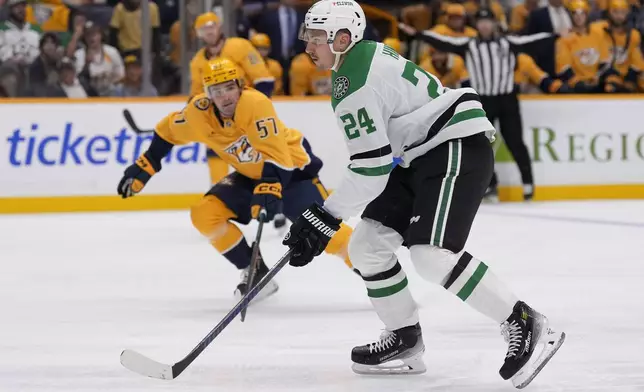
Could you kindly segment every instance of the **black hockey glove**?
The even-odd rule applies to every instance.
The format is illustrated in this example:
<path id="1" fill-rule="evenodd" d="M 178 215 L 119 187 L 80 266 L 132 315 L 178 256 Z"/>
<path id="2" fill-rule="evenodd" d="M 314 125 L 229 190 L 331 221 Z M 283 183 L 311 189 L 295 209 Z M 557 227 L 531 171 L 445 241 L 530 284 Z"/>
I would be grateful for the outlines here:
<path id="1" fill-rule="evenodd" d="M 117 187 L 117 193 L 123 198 L 131 197 L 140 192 L 144 187 L 151 177 L 161 169 L 161 165 L 155 162 L 148 157 L 148 153 L 146 152 L 138 158 L 136 162 L 128 167 L 124 172 L 124 174 Z"/>
<path id="2" fill-rule="evenodd" d="M 334 217 L 317 204 L 313 203 L 292 225 L 289 231 L 283 241 L 283 245 L 289 246 L 293 251 L 289 264 L 298 267 L 304 266 L 311 262 L 315 256 L 317 256 L 323 252 L 330 240 L 340 228 L 341 220 Z"/>
<path id="3" fill-rule="evenodd" d="M 251 202 L 251 218 L 258 219 L 261 208 L 266 210 L 266 222 L 271 221 L 278 212 L 282 210 L 282 184 L 276 179 L 263 179 L 255 186 Z"/>

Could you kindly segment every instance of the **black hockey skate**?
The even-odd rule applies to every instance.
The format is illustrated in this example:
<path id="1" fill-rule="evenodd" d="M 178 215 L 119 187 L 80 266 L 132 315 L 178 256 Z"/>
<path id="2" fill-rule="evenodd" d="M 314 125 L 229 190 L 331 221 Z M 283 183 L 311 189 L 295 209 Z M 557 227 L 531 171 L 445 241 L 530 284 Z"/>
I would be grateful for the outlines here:
<path id="1" fill-rule="evenodd" d="M 239 300 L 249 291 L 248 284 L 249 275 L 251 266 L 250 266 L 242 270 L 240 282 L 237 287 L 234 293 L 236 299 Z M 279 287 L 275 281 L 271 280 L 258 294 L 252 301 L 256 302 L 266 298 L 278 291 Z M 253 287 L 268 273 L 269 269 L 264 262 L 261 254 L 258 254 L 259 259 L 257 265 L 257 270 L 253 279 Z"/>
<path id="2" fill-rule="evenodd" d="M 354 363 L 352 369 L 355 373 L 362 374 L 418 374 L 426 372 L 426 368 L 422 358 L 425 349 L 420 324 L 416 324 L 393 331 L 384 331 L 378 341 L 366 345 L 354 347 L 351 354 L 351 358 Z M 395 364 L 400 361 L 403 364 Z"/>
<path id="3" fill-rule="evenodd" d="M 519 389 L 526 387 L 538 374 L 562 345 L 565 339 L 565 333 L 557 333 L 551 329 L 547 318 L 524 303 L 520 301 L 514 306 L 513 312 L 510 316 L 501 326 L 501 333 L 509 345 L 504 363 L 499 372 L 502 378 L 506 380 L 511 379 L 514 386 Z"/>

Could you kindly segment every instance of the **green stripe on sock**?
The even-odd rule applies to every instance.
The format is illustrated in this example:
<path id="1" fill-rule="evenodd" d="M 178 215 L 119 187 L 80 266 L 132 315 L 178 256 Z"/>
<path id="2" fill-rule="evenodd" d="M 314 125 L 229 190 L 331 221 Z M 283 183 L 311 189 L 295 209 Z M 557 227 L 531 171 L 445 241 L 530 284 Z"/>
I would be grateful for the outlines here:
<path id="1" fill-rule="evenodd" d="M 477 268 L 474 273 L 462 288 L 457 294 L 457 295 L 461 300 L 466 301 L 476 287 L 487 271 L 488 267 L 485 263 L 481 262 Z"/>
<path id="2" fill-rule="evenodd" d="M 402 281 L 396 284 L 391 286 L 378 289 L 371 289 L 367 288 L 367 293 L 369 297 L 374 298 L 380 298 L 393 295 L 403 290 L 408 285 L 408 281 L 406 276 Z"/>

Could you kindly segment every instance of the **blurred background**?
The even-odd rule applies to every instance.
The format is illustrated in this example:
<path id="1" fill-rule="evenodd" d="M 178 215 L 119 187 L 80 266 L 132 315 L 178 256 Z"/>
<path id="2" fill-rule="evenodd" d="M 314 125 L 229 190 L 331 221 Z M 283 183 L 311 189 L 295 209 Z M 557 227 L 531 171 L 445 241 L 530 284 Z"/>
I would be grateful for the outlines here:
<path id="1" fill-rule="evenodd" d="M 208 42 L 204 30 L 211 25 L 218 25 L 227 37 L 238 37 L 250 40 L 264 59 L 269 70 L 277 80 L 273 95 L 328 95 L 330 91 L 330 72 L 317 70 L 304 52 L 304 44 L 297 40 L 298 29 L 311 0 L 0 0 L 0 97 L 52 97 L 63 98 L 191 95 L 190 63 L 201 48 L 218 44 Z M 365 38 L 385 42 L 440 78 L 449 87 L 458 87 L 459 78 L 455 69 L 463 62 L 452 54 L 441 53 L 399 30 L 400 21 L 418 30 L 432 29 L 449 36 L 476 36 L 473 16 L 481 7 L 490 8 L 503 32 L 517 34 L 552 32 L 564 35 L 577 28 L 586 28 L 596 32 L 594 41 L 585 42 L 570 56 L 555 45 L 543 45 L 520 61 L 515 74 L 518 89 L 523 93 L 591 92 L 596 93 L 634 93 L 644 91 L 640 73 L 642 63 L 640 30 L 644 29 L 644 11 L 639 0 L 478 0 L 455 1 L 368 0 L 361 2 L 369 21 Z M 609 86 L 598 86 L 598 69 L 583 80 L 564 76 L 569 67 L 578 75 L 588 74 L 587 68 L 600 63 L 596 58 L 607 46 L 611 64 L 618 72 Z M 561 80 L 569 89 L 544 88 L 543 77 Z"/>

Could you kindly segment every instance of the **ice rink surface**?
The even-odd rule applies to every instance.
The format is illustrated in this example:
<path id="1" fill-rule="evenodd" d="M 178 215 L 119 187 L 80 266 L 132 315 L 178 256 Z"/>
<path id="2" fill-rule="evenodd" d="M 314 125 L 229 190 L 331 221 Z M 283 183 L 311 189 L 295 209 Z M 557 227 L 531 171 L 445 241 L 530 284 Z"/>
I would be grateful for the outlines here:
<path id="1" fill-rule="evenodd" d="M 234 304 L 232 295 L 239 273 L 192 229 L 188 211 L 169 212 L 29 215 L 0 216 L 0 391 L 113 392 L 170 391 L 213 392 L 336 391 L 364 392 L 511 391 L 515 389 L 497 375 L 507 347 L 495 325 L 446 292 L 421 280 L 414 272 L 405 249 L 398 253 L 409 277 L 411 290 L 420 306 L 428 372 L 418 376 L 364 377 L 350 371 L 350 348 L 377 339 L 382 325 L 372 310 L 362 282 L 337 258 L 321 256 L 305 269 L 287 267 L 276 277 L 281 289 L 277 295 L 250 308 L 246 324 L 235 320 L 178 379 L 171 381 L 152 380 L 133 373 L 119 365 L 121 349 L 130 348 L 169 364 L 183 358 Z M 576 202 L 484 205 L 476 220 L 466 249 L 489 265 L 525 301 L 548 316 L 553 326 L 568 333 L 565 345 L 526 391 L 644 391 L 644 252 L 644 202 Z M 270 265 L 284 253 L 278 233 L 269 226 L 262 245 L 263 255 Z M 244 228 L 250 243 L 255 227 Z"/>

